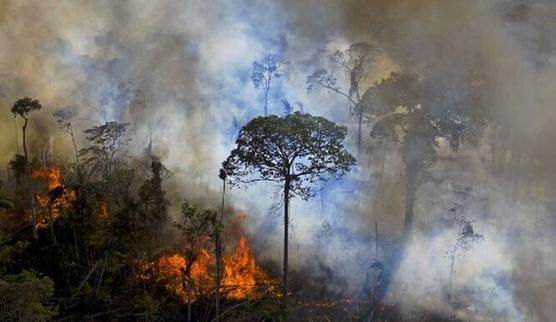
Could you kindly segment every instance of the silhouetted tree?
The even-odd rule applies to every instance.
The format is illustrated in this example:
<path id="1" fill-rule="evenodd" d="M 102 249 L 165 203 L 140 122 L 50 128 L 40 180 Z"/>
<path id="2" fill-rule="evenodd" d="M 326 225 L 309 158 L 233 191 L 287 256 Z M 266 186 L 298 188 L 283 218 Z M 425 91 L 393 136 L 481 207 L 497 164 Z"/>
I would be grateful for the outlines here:
<path id="1" fill-rule="evenodd" d="M 482 117 L 478 110 L 470 107 L 473 100 L 473 90 L 458 95 L 451 92 L 448 84 L 443 84 L 440 80 L 434 79 L 420 78 L 414 75 L 391 73 L 388 77 L 368 90 L 364 95 L 361 103 L 375 121 L 371 134 L 373 138 L 388 140 L 402 145 L 402 157 L 405 168 L 406 189 L 405 196 L 405 208 L 403 234 L 404 241 L 408 240 L 411 230 L 415 197 L 418 186 L 426 179 L 429 167 L 434 163 L 440 140 L 445 140 L 453 150 L 457 150 L 465 142 L 475 141 L 480 135 L 483 122 Z M 438 97 L 437 92 L 445 93 L 445 97 Z"/>
<path id="2" fill-rule="evenodd" d="M 450 210 L 453 214 L 453 218 L 456 222 L 456 226 L 458 229 L 458 235 L 455 242 L 447 252 L 447 254 L 450 258 L 448 300 L 452 305 L 453 295 L 453 278 L 458 250 L 464 252 L 469 250 L 481 242 L 484 238 L 483 234 L 476 233 L 473 227 L 472 222 L 465 218 L 464 213 L 465 208 L 463 204 L 457 203 Z"/>
<path id="3" fill-rule="evenodd" d="M 283 75 L 283 71 L 281 69 L 281 62 L 280 58 L 276 55 L 269 54 L 263 58 L 261 62 L 254 61 L 253 64 L 251 79 L 253 83 L 256 88 L 260 88 L 263 92 L 264 98 L 264 116 L 268 115 L 268 97 L 271 86 L 273 81 L 277 82 Z"/>
<path id="4" fill-rule="evenodd" d="M 216 272 L 215 285 L 215 311 L 216 321 L 220 320 L 219 319 L 220 311 L 220 297 L 221 275 L 222 248 L 221 241 L 221 230 L 223 221 L 224 211 L 224 207 L 226 184 L 227 174 L 225 170 L 221 168 L 219 171 L 219 177 L 222 181 L 222 195 L 221 204 L 220 215 L 217 222 L 214 227 L 215 227 L 214 237 L 215 241 Z"/>
<path id="5" fill-rule="evenodd" d="M 33 237 L 38 240 L 37 226 L 36 228 L 37 218 L 34 205 L 34 195 L 31 183 L 31 169 L 27 146 L 26 134 L 29 118 L 29 112 L 41 110 L 42 106 L 38 100 L 27 97 L 24 97 L 15 102 L 10 111 L 17 117 L 17 116 L 21 117 L 24 121 L 22 128 L 22 139 L 24 154 L 26 169 L 27 194 L 32 213 Z"/>
<path id="6" fill-rule="evenodd" d="M 288 100 L 284 98 L 281 101 L 283 107 L 283 111 L 285 115 L 290 114 L 293 112 L 293 107 L 289 102 Z"/>
<path id="7" fill-rule="evenodd" d="M 169 178 L 172 174 L 163 164 L 158 157 L 151 157 L 151 171 L 150 178 L 146 180 L 139 189 L 138 194 L 140 198 L 140 203 L 142 207 L 140 227 L 141 240 L 145 241 L 145 247 L 147 251 L 147 257 L 150 261 L 153 252 L 161 243 L 162 228 L 166 222 L 169 202 L 166 197 L 166 194 L 162 187 L 163 181 Z"/>
<path id="8" fill-rule="evenodd" d="M 26 141 L 26 132 L 28 124 L 29 118 L 29 113 L 33 111 L 38 111 L 43 107 L 38 100 L 27 97 L 23 97 L 25 98 L 20 99 L 12 106 L 11 111 L 16 117 L 19 116 L 24 120 L 24 124 L 22 128 L 22 138 L 24 153 L 24 155 L 28 162 L 29 162 L 27 146 Z"/>
<path id="9" fill-rule="evenodd" d="M 287 310 L 288 290 L 287 284 L 288 276 L 288 248 L 289 202 L 291 197 L 298 196 L 306 201 L 313 193 L 311 185 L 319 181 L 324 181 L 331 177 L 339 177 L 349 170 L 355 162 L 354 157 L 344 148 L 343 144 L 347 131 L 346 127 L 339 126 L 325 118 L 297 112 L 280 118 L 275 115 L 264 117 L 258 117 L 252 120 L 242 128 L 236 141 L 237 146 L 223 164 L 223 168 L 235 184 L 249 184 L 259 181 L 268 181 L 280 184 L 283 188 L 284 217 L 283 290 L 283 311 Z"/>
<path id="10" fill-rule="evenodd" d="M 60 109 L 59 109 L 53 113 L 53 116 L 56 120 L 60 129 L 65 132 L 69 135 L 75 152 L 76 164 L 79 165 L 79 151 L 75 139 L 72 122 L 76 115 L 75 109 L 71 107 L 65 107 Z"/>
<path id="11" fill-rule="evenodd" d="M 364 42 L 351 44 L 348 49 L 335 51 L 330 57 L 331 61 L 341 70 L 340 75 L 345 72 L 349 79 L 349 88 L 347 92 L 338 83 L 338 76 L 333 72 L 324 68 L 320 68 L 307 77 L 307 91 L 310 92 L 317 88 L 322 88 L 344 97 L 349 101 L 349 110 L 351 114 L 357 120 L 358 128 L 357 137 L 358 157 L 360 154 L 362 139 L 362 125 L 365 114 L 364 106 L 360 104 L 362 95 L 365 90 L 363 82 L 376 58 L 382 52 L 377 46 Z"/>
<path id="12" fill-rule="evenodd" d="M 86 134 L 86 138 L 92 143 L 89 147 L 80 150 L 80 155 L 87 157 L 86 161 L 92 163 L 94 170 L 102 169 L 105 175 L 109 173 L 112 167 L 116 153 L 129 142 L 127 135 L 129 124 L 112 121 L 99 126 L 95 126 L 89 129 L 82 131 Z"/>

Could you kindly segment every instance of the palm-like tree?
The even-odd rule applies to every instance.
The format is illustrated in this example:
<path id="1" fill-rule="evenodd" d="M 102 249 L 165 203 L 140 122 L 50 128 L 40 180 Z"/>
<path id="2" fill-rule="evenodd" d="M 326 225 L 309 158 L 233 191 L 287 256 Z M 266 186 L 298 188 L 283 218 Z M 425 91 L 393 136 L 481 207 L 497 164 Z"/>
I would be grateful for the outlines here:
<path id="1" fill-rule="evenodd" d="M 36 221 L 37 221 L 34 204 L 34 199 L 32 191 L 31 178 L 30 160 L 29 159 L 26 141 L 26 132 L 29 120 L 29 113 L 33 111 L 38 111 L 43 107 L 38 100 L 27 97 L 25 97 L 16 101 L 12 107 L 11 110 L 15 117 L 21 117 L 24 121 L 22 128 L 22 140 L 24 153 L 26 172 L 26 179 L 28 191 L 29 204 L 31 205 L 32 217 L 33 233 L 33 237 L 38 240 L 38 234 L 36 228 Z"/>

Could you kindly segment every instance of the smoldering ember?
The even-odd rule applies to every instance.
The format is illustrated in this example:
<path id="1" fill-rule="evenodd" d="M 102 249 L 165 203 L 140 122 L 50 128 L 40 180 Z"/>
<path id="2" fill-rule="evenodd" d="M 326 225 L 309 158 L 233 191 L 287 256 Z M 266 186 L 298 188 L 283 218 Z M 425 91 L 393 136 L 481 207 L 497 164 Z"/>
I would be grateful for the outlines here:
<path id="1" fill-rule="evenodd" d="M 0 321 L 510 321 L 537 322 L 556 321 L 556 125 L 556 2 L 551 0 L 260 0 L 172 0 L 70 1 L 2 0 L 0 8 Z"/>

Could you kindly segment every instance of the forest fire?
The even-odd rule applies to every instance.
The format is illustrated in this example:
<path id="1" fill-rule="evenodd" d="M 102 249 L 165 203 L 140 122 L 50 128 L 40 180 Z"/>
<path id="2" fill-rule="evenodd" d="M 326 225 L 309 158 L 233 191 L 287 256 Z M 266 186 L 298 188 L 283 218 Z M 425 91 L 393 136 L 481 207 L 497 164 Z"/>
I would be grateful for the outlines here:
<path id="1" fill-rule="evenodd" d="M 224 271 L 222 283 L 223 291 L 227 298 L 234 299 L 242 299 L 250 297 L 256 297 L 261 290 L 257 288 L 259 286 L 270 291 L 275 288 L 276 283 L 256 262 L 246 237 L 242 235 L 238 241 L 236 249 L 234 254 L 223 259 L 224 263 Z"/>
<path id="2" fill-rule="evenodd" d="M 189 267 L 187 257 L 179 253 L 162 256 L 153 263 L 165 287 L 180 297 L 184 303 L 191 303 L 197 300 L 200 295 L 213 293 L 215 283 L 214 278 L 214 254 L 205 249 L 201 249 L 196 256 L 191 256 L 195 259 Z M 240 236 L 234 253 L 223 258 L 223 272 L 220 292 L 224 297 L 234 300 L 241 300 L 251 298 L 256 298 L 276 289 L 277 282 L 268 275 L 257 263 L 253 255 L 248 241 L 245 236 Z"/>
<path id="3" fill-rule="evenodd" d="M 474 321 L 553 321 L 556 313 L 556 157 L 550 145 L 556 138 L 556 30 L 556 0 L 426 1 L 383 0 L 261 1 L 56 1 L 0 0 L 0 203 L 0 321 L 176 321 L 199 322 L 288 321 L 445 322 Z"/>
<path id="4" fill-rule="evenodd" d="M 50 167 L 33 169 L 32 176 L 34 178 L 46 179 L 47 183 L 48 195 L 38 194 L 36 196 L 38 205 L 42 207 L 48 208 L 48 215 L 50 218 L 50 222 L 56 220 L 60 215 L 60 211 L 69 207 L 76 198 L 75 192 L 65 188 L 61 181 L 61 172 L 59 167 L 54 166 Z M 38 225 L 39 228 L 43 228 L 46 224 L 43 219 Z"/>

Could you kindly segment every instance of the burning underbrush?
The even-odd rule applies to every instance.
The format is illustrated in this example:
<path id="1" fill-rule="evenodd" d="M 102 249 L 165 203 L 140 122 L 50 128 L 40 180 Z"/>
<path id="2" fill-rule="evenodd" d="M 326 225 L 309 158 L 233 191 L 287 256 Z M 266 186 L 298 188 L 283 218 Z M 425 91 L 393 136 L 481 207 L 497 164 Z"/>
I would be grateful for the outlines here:
<path id="1" fill-rule="evenodd" d="M 68 189 L 63 185 L 61 177 L 61 172 L 60 168 L 56 166 L 40 168 L 33 169 L 32 176 L 35 179 L 44 179 L 47 183 L 47 194 L 36 194 L 36 201 L 39 206 L 46 210 L 47 214 L 43 214 L 42 218 L 37 224 L 37 228 L 45 228 L 48 224 L 48 222 L 53 222 L 59 218 L 62 210 L 69 208 L 76 199 L 76 195 L 75 192 Z"/>
<path id="2" fill-rule="evenodd" d="M 215 253 L 205 248 L 203 248 L 193 254 L 188 250 L 158 257 L 154 262 L 141 265 L 142 269 L 141 278 L 146 279 L 153 278 L 167 290 L 178 296 L 183 303 L 192 303 L 200 298 L 215 293 Z M 256 261 L 253 255 L 251 247 L 246 237 L 242 235 L 238 239 L 234 252 L 228 255 L 224 255 L 222 261 L 223 265 L 221 286 L 219 291 L 222 296 L 230 300 L 256 299 L 268 295 L 278 296 L 278 281 L 272 278 Z"/>

